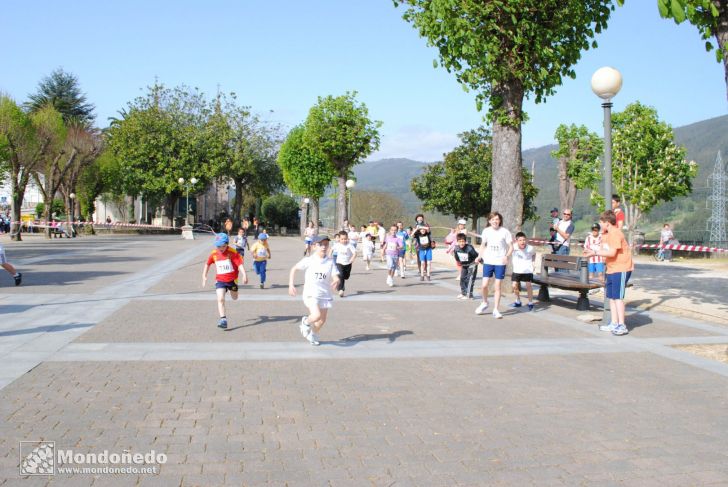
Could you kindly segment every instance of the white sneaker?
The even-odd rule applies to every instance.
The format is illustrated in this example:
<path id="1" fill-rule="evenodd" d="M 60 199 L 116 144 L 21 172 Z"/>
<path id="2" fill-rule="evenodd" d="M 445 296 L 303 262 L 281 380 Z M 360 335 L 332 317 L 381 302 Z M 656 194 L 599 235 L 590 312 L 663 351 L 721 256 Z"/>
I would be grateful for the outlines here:
<path id="1" fill-rule="evenodd" d="M 386 282 L 387 285 L 391 287 L 394 285 L 393 278 L 390 276 L 388 276 Z"/>
<path id="2" fill-rule="evenodd" d="M 494 310 L 492 314 L 495 319 L 501 319 L 503 317 L 501 313 L 497 310 Z"/>
<path id="3" fill-rule="evenodd" d="M 306 338 L 309 341 L 311 345 L 316 346 L 320 345 L 320 343 L 318 339 L 318 337 L 312 330 Z"/>
<path id="4" fill-rule="evenodd" d="M 474 314 L 481 315 L 485 314 L 487 307 L 488 309 L 488 303 L 486 302 L 482 302 L 476 309 Z"/>
<path id="5" fill-rule="evenodd" d="M 463 299 L 466 297 L 462 294 L 458 294 L 456 297 L 456 299 Z"/>
<path id="6" fill-rule="evenodd" d="M 301 321 L 301 325 L 300 323 L 299 328 L 301 335 L 305 338 L 307 338 L 307 336 L 310 332 L 310 326 L 308 323 L 307 318 L 308 317 L 304 316 Z"/>
<path id="7" fill-rule="evenodd" d="M 344 291 L 342 290 L 341 289 L 338 293 L 339 297 L 343 297 L 344 295 Z"/>

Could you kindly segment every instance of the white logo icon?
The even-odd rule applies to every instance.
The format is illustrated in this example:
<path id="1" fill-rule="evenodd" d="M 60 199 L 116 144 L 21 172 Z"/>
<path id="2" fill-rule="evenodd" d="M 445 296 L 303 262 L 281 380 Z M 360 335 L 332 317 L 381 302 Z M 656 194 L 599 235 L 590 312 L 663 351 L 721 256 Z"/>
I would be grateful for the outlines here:
<path id="1" fill-rule="evenodd" d="M 31 475 L 55 475 L 55 441 L 20 441 L 20 476 Z"/>

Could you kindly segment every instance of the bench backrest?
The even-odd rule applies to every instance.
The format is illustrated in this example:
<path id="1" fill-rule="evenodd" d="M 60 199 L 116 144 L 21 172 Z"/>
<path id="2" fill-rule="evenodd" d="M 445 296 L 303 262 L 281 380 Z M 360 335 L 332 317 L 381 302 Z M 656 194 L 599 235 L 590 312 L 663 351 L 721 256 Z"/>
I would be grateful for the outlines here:
<path id="1" fill-rule="evenodd" d="M 588 283 L 588 259 L 578 256 L 551 254 L 543 254 L 542 258 L 541 273 L 542 278 L 548 278 L 548 268 L 559 269 L 570 271 L 575 271 L 579 273 L 580 282 Z"/>

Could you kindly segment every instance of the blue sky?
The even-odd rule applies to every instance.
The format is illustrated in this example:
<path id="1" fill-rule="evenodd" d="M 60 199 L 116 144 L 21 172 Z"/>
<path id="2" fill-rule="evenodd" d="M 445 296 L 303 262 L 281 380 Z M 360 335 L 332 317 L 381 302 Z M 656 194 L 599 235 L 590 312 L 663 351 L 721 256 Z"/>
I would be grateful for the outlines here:
<path id="1" fill-rule="evenodd" d="M 169 86 L 181 84 L 197 87 L 211 95 L 218 89 L 237 92 L 240 102 L 289 128 L 303 120 L 318 96 L 337 95 L 353 90 L 368 107 L 372 118 L 383 121 L 381 149 L 369 158 L 404 157 L 425 161 L 438 160 L 457 143 L 457 134 L 482 124 L 482 113 L 476 112 L 473 93 L 466 93 L 446 70 L 431 66 L 436 53 L 401 16 L 390 0 L 230 1 L 101 1 L 82 0 L 70 2 L 21 0 L 5 0 L 2 12 L 0 90 L 21 102 L 35 89 L 39 81 L 57 67 L 76 74 L 90 101 L 97 106 L 97 125 L 106 127 L 108 119 L 157 79 Z M 599 48 L 585 52 L 576 67 L 577 79 L 567 80 L 545 104 L 525 103 L 530 119 L 523 127 L 523 149 L 552 143 L 555 130 L 560 123 L 584 124 L 601 134 L 602 113 L 599 100 L 590 90 L 592 72 L 606 64 L 621 70 L 625 85 L 614 101 L 615 111 L 636 100 L 656 107 L 661 118 L 676 127 L 727 113 L 723 68 L 704 47 L 695 28 L 687 24 L 679 26 L 658 16 L 655 0 L 626 0 L 626 6 L 616 9 L 606 32 L 597 37 Z"/>

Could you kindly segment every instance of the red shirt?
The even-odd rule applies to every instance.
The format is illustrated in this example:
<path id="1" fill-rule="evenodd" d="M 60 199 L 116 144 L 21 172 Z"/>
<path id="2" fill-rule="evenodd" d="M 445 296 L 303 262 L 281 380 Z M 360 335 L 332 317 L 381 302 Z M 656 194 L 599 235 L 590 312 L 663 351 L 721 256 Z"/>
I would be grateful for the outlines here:
<path id="1" fill-rule="evenodd" d="M 620 230 L 624 228 L 625 220 L 625 215 L 622 209 L 618 207 L 614 211 L 616 219 L 616 225 Z"/>
<path id="2" fill-rule="evenodd" d="M 243 265 L 243 260 L 242 256 L 229 247 L 223 252 L 216 249 L 212 251 L 207 260 L 207 266 L 215 264 L 216 274 L 216 280 L 220 282 L 232 282 L 237 280 L 239 272 L 238 270 L 239 266 Z"/>

